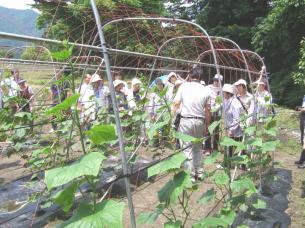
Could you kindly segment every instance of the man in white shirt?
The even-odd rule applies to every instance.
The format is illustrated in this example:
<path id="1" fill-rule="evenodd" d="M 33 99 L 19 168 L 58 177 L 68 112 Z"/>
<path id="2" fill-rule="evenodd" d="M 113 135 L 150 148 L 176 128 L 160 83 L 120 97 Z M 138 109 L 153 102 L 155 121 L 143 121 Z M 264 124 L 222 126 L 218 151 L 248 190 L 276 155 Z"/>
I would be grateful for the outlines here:
<path id="1" fill-rule="evenodd" d="M 174 117 L 181 105 L 181 118 L 179 126 L 178 131 L 184 134 L 192 136 L 196 138 L 203 138 L 207 133 L 208 127 L 210 123 L 210 92 L 207 88 L 200 84 L 201 73 L 198 68 L 193 68 L 189 74 L 190 82 L 185 82 L 180 86 L 174 99 L 173 112 Z M 182 142 L 182 147 L 187 158 L 185 165 L 192 173 L 193 179 L 197 180 L 201 178 L 203 173 L 202 164 L 202 160 L 201 143 Z"/>

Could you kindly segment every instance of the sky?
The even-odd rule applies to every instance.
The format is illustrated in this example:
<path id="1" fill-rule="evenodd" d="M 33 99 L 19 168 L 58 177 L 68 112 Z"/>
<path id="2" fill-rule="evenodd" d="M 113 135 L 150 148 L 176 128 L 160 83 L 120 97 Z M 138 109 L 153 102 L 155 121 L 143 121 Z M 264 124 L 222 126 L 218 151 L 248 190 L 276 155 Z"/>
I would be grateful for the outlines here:
<path id="1" fill-rule="evenodd" d="M 29 8 L 31 7 L 26 4 L 31 4 L 35 2 L 32 0 L 0 0 L 0 6 L 6 7 L 6 8 L 23 9 L 31 9 Z"/>

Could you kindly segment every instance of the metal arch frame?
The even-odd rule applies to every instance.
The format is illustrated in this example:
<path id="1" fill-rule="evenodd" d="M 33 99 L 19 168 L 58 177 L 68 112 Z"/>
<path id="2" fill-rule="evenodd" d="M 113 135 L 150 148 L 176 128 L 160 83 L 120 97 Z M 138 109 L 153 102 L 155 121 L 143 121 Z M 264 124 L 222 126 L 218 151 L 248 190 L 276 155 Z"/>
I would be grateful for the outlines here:
<path id="1" fill-rule="evenodd" d="M 16 59 L 4 58 L 0 58 L 0 62 L 7 62 L 18 63 L 26 65 L 29 65 L 35 63 L 42 66 L 55 65 L 59 67 L 64 67 L 69 68 L 69 66 L 67 66 L 67 63 L 62 62 L 58 62 L 38 61 L 34 60 Z M 110 67 L 114 69 L 129 70 L 149 71 L 151 70 L 151 68 L 133 67 L 128 67 L 112 66 Z M 85 63 L 81 63 L 79 64 L 74 64 L 74 68 L 77 68 L 86 67 L 87 69 L 94 70 L 100 66 L 98 65 L 87 64 Z M 189 72 L 185 70 L 170 69 L 162 68 L 158 68 L 154 70 L 160 72 Z M 105 71 L 106 70 L 102 69 L 101 71 Z M 49 71 L 52 69 L 46 69 Z M 101 67 L 104 68 L 106 67 L 104 66 Z"/>
<path id="2" fill-rule="evenodd" d="M 244 69 L 238 68 L 229 67 L 215 64 L 209 64 L 193 61 L 168 57 L 159 56 L 148 54 L 147 54 L 136 52 L 121 50 L 117 49 L 107 48 L 107 51 L 114 53 L 118 53 L 124 55 L 130 55 L 137 56 L 145 58 L 157 59 L 171 61 L 175 61 L 186 64 L 186 63 L 191 64 L 195 64 L 213 67 L 216 68 L 216 67 L 242 71 L 246 71 Z M 49 39 L 35 37 L 23 35 L 14 34 L 12 33 L 0 32 L 0 38 L 8 39 L 12 39 L 21 41 L 34 42 L 38 43 L 43 42 L 51 43 L 56 44 L 63 44 L 63 42 L 61 41 Z M 98 51 L 103 53 L 102 48 L 100 47 L 86 44 L 82 44 L 78 43 L 68 42 L 69 45 L 74 45 L 75 47 L 82 48 L 88 48 L 89 50 L 93 50 Z M 253 72 L 249 71 L 252 73 L 258 74 L 257 72 Z"/>
<path id="3" fill-rule="evenodd" d="M 178 22 L 191 25 L 195 27 L 205 34 L 209 42 L 209 44 L 213 54 L 214 63 L 216 63 L 214 65 L 216 69 L 217 74 L 220 74 L 220 72 L 217 59 L 216 54 L 213 43 L 209 35 L 205 29 L 199 25 L 193 22 L 181 19 L 159 17 L 131 17 L 129 18 L 124 18 L 112 20 L 103 25 L 102 28 L 103 29 L 107 26 L 114 23 L 128 21 L 141 21 L 145 20 L 150 21 L 148 20 L 155 21 L 168 22 L 177 23 Z M 152 76 L 153 70 L 154 72 L 154 66 L 153 68 L 150 75 L 148 83 L 150 83 Z M 223 101 L 223 93 L 221 90 L 221 97 Z M 221 81 L 219 78 L 219 83 L 221 86 Z M 146 89 L 145 96 L 146 98 L 147 92 L 147 91 Z M 156 58 L 155 61 L 156 63 Z"/>
<path id="4" fill-rule="evenodd" d="M 238 44 L 230 39 L 222 37 L 214 36 L 208 36 L 210 37 L 202 36 L 181 36 L 177 37 L 174 37 L 169 39 L 162 44 L 159 49 L 157 55 L 159 55 L 162 48 L 170 42 L 176 40 L 180 39 L 197 38 L 208 38 L 209 40 L 209 37 L 213 39 L 218 39 L 230 42 L 232 44 L 237 47 L 237 51 L 238 49 L 242 56 L 242 57 L 244 60 L 246 68 L 250 82 L 251 85 L 252 83 L 251 76 L 251 72 L 249 69 L 248 63 L 246 59 L 242 49 L 240 48 Z M 216 51 L 217 53 L 217 49 L 213 49 Z M 210 50 L 207 51 L 211 51 L 211 48 Z M 213 55 L 214 57 L 214 52 Z M 227 48 L 226 50 L 228 50 Z"/>
<path id="5" fill-rule="evenodd" d="M 251 54 L 256 56 L 259 61 L 260 61 L 262 66 L 264 67 L 264 71 L 263 74 L 266 78 L 267 79 L 267 74 L 268 76 L 265 63 L 263 59 L 263 57 L 262 57 L 257 53 L 253 51 L 245 49 L 243 49 L 242 52 Z M 217 51 L 240 51 L 237 49 L 214 49 Z M 206 53 L 210 52 L 210 50 L 208 50 L 204 52 L 199 55 L 197 59 Z M 269 80 L 266 80 L 267 81 L 268 91 L 270 92 Z M 252 73 L 254 72 L 250 71 L 248 72 Z M 256 73 L 259 74 L 259 72 Z"/>

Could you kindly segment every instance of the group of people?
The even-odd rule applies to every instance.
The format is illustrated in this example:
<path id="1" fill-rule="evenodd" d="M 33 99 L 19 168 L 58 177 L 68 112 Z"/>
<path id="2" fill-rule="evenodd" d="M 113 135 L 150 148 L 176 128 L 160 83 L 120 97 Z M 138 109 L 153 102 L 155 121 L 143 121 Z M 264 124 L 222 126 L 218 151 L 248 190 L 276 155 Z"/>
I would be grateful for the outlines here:
<path id="1" fill-rule="evenodd" d="M 268 90 L 267 82 L 261 78 L 254 83 L 257 87 L 256 94 L 253 95 L 247 91 L 247 83 L 244 79 L 240 79 L 233 84 L 222 84 L 223 79 L 222 75 L 216 74 L 213 79 L 213 84 L 205 86 L 201 82 L 201 74 L 200 70 L 195 68 L 189 73 L 189 82 L 184 82 L 178 90 L 174 100 L 172 113 L 175 115 L 180 114 L 181 119 L 178 131 L 196 138 L 202 138 L 209 135 L 208 130 L 211 121 L 219 120 L 221 111 L 223 111 L 225 126 L 227 131 L 227 135 L 237 141 L 241 141 L 243 137 L 245 126 L 252 126 L 257 116 L 259 122 L 270 113 L 271 95 Z M 183 142 L 182 147 L 187 158 L 186 167 L 191 171 L 194 178 L 199 179 L 203 176 L 203 170 L 201 164 L 203 154 L 201 144 L 194 144 L 190 142 Z M 215 149 L 215 142 L 217 139 L 211 140 L 210 136 L 205 145 L 207 149 Z M 219 102 L 217 98 L 223 93 L 223 102 Z M 233 156 L 233 148 L 229 148 L 229 156 Z"/>
<path id="2" fill-rule="evenodd" d="M 126 82 L 122 80 L 121 74 L 115 72 L 113 83 L 119 111 L 125 111 L 131 116 L 134 110 L 139 110 L 147 112 L 149 117 L 149 122 L 155 122 L 160 120 L 165 112 L 170 111 L 175 120 L 174 127 L 178 132 L 198 138 L 202 138 L 209 135 L 208 130 L 210 123 L 219 120 L 223 117 L 228 136 L 237 141 L 241 141 L 244 135 L 245 126 L 250 126 L 257 120 L 258 122 L 262 121 L 262 117 L 267 116 L 270 112 L 271 95 L 268 90 L 267 81 L 261 78 L 253 84 L 257 85 L 255 95 L 248 92 L 248 83 L 243 79 L 239 79 L 233 84 L 223 84 L 224 79 L 222 75 L 218 74 L 214 76 L 212 84 L 206 86 L 202 78 L 202 72 L 198 67 L 194 67 L 189 73 L 186 79 L 182 79 L 180 76 L 173 72 L 169 73 L 166 77 L 159 77 L 150 85 L 151 89 L 146 97 L 149 99 L 148 105 L 138 105 L 143 104 L 144 92 L 143 84 L 139 78 L 132 78 L 130 88 Z M 80 111 L 81 122 L 86 130 L 90 128 L 93 121 L 96 120 L 98 113 L 113 113 L 113 108 L 109 88 L 105 83 L 103 76 L 95 73 L 85 75 L 77 91 L 80 95 L 78 102 L 78 108 Z M 187 158 L 186 167 L 192 171 L 194 178 L 200 178 L 203 172 L 201 165 L 202 149 L 207 153 L 210 153 L 217 148 L 217 134 L 212 134 L 206 141 L 204 145 L 190 142 L 180 142 L 177 146 L 182 148 Z M 18 69 L 13 69 L 10 76 L 0 84 L 9 86 L 8 96 L 19 96 L 28 101 L 22 106 L 13 102 L 12 108 L 14 113 L 20 109 L 30 112 L 33 92 L 24 79 L 20 78 Z M 55 106 L 70 96 L 71 90 L 69 82 L 62 77 L 62 71 L 58 70 L 55 74 L 50 87 L 50 93 L 52 102 L 52 106 Z M 57 124 L 53 121 L 51 131 L 57 130 Z M 161 138 L 164 130 L 161 127 L 157 132 Z M 145 135 L 145 127 L 140 129 L 144 131 L 141 135 Z M 233 150 L 231 149 L 228 154 L 232 156 Z M 223 96 L 223 102 L 219 97 Z M 168 108 L 160 109 L 165 106 Z"/>
<path id="3" fill-rule="evenodd" d="M 0 109 L 4 108 L 6 101 L 7 103 L 10 108 L 13 115 L 17 112 L 31 112 L 31 104 L 33 100 L 34 93 L 32 89 L 26 82 L 26 80 L 20 77 L 20 73 L 18 69 L 11 69 L 9 77 L 4 79 L 5 80 L 1 80 L 0 85 Z M 6 97 L 7 99 L 4 98 Z"/>

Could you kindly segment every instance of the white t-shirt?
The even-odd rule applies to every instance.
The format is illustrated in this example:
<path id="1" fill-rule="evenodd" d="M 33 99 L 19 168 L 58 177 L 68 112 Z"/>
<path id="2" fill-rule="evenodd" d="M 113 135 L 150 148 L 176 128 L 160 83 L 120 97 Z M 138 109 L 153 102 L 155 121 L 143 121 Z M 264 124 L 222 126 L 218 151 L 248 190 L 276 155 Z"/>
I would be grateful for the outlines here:
<path id="1" fill-rule="evenodd" d="M 174 99 L 174 102 L 181 102 L 181 115 L 185 117 L 205 117 L 205 106 L 207 102 L 210 102 L 210 90 L 204 86 L 197 82 L 185 82 L 180 86 Z"/>

